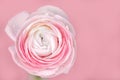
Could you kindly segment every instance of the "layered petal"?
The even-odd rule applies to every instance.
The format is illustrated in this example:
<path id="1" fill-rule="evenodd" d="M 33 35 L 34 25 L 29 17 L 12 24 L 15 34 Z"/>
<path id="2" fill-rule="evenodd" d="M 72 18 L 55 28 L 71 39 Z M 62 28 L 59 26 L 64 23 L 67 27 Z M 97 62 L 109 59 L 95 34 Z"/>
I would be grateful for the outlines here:
<path id="1" fill-rule="evenodd" d="M 39 8 L 39 9 L 36 11 L 41 13 L 44 14 L 48 12 L 52 12 L 54 15 L 58 15 L 67 19 L 68 19 L 68 18 L 65 12 L 61 9 L 57 7 L 48 5 L 49 6 L 44 6 Z"/>
<path id="2" fill-rule="evenodd" d="M 6 26 L 5 30 L 9 37 L 14 41 L 15 41 L 18 33 L 21 29 L 24 23 L 29 16 L 29 14 L 28 13 L 24 11 L 25 12 L 22 12 L 16 15 L 16 16 L 9 20 L 7 25 Z"/>

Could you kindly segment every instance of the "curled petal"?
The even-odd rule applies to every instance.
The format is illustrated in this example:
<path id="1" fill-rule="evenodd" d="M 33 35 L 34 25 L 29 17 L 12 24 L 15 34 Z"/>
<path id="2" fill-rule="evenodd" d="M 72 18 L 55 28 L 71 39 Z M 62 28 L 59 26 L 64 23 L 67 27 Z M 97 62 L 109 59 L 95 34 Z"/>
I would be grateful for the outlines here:
<path id="1" fill-rule="evenodd" d="M 39 8 L 37 11 L 38 12 L 42 14 L 48 13 L 52 13 L 56 15 L 60 15 L 60 16 L 65 18 L 68 19 L 68 18 L 65 12 L 61 9 L 57 7 L 48 5 L 49 6 L 44 6 Z"/>
<path id="2" fill-rule="evenodd" d="M 15 47 L 16 46 L 12 46 L 8 48 L 11 54 L 13 60 L 16 64 L 20 66 L 20 61 L 19 63 L 17 53 Z"/>
<path id="3" fill-rule="evenodd" d="M 70 57 L 66 63 L 66 66 L 63 68 L 65 69 L 64 73 L 68 73 L 73 65 L 75 61 L 75 56 L 76 58 L 75 54 L 75 50 L 73 48 L 73 52 L 72 52 Z"/>
<path id="4" fill-rule="evenodd" d="M 64 23 L 64 26 L 73 34 L 70 34 L 74 36 L 73 37 L 75 36 L 75 32 L 72 24 L 66 19 L 58 15 L 56 15 L 55 18 L 55 20 L 59 21 Z"/>
<path id="5" fill-rule="evenodd" d="M 14 17 L 10 20 L 9 21 L 5 29 L 6 32 L 10 38 L 14 41 L 16 40 L 16 37 L 19 31 L 22 27 L 22 26 L 27 18 L 29 17 L 29 14 L 26 12 L 22 12 L 20 13 Z"/>

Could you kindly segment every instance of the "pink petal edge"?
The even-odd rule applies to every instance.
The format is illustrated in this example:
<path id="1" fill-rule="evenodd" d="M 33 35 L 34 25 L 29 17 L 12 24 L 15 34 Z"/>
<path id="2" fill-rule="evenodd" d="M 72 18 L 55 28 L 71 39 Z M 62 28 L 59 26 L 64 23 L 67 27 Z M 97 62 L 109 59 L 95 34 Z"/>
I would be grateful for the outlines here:
<path id="1" fill-rule="evenodd" d="M 5 31 L 10 38 L 14 41 L 16 40 L 16 38 L 17 34 L 22 27 L 22 26 L 27 18 L 29 17 L 29 14 L 28 13 L 24 11 L 25 12 L 22 12 L 18 14 L 8 21 L 8 23 L 5 29 Z"/>

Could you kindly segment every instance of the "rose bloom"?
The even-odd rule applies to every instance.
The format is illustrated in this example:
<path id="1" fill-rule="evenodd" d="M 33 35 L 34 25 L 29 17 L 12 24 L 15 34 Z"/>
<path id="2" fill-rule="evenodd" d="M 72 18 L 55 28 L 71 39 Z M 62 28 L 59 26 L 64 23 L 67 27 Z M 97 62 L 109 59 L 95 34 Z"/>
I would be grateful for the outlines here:
<path id="1" fill-rule="evenodd" d="M 75 57 L 75 40 L 74 35 L 75 37 L 74 31 L 71 24 L 70 23 L 67 19 L 66 14 L 60 9 L 56 7 L 52 6 L 45 6 L 40 8 L 34 12 L 30 14 L 29 13 L 25 11 L 21 13 L 20 13 L 11 19 L 8 23 L 5 30 L 6 32 L 9 36 L 15 43 L 15 45 L 11 47 L 9 47 L 12 57 L 14 61 L 17 65 L 25 70 L 30 74 L 42 77 L 44 78 L 48 78 L 56 76 L 62 73 L 67 73 L 73 65 Z"/>

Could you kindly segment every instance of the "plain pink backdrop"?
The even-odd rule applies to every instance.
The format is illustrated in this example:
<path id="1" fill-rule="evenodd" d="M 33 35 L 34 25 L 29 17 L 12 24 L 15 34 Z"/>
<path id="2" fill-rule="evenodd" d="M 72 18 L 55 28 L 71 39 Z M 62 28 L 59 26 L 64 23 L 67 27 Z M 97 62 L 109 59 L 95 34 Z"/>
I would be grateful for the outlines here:
<path id="1" fill-rule="evenodd" d="M 50 79 L 51 80 L 120 80 L 120 0 L 0 0 L 0 80 L 27 80 L 27 73 L 16 65 L 13 61 L 10 54 L 8 50 L 8 46 L 12 45 L 13 43 L 4 32 L 5 25 L 6 25 L 8 20 L 16 14 L 24 10 L 31 12 L 34 11 L 40 7 L 44 5 L 53 5 L 57 6 L 61 8 L 68 14 L 69 18 L 69 19 L 74 26 L 76 32 L 77 50 L 77 56 L 75 64 L 72 68 L 68 74 L 58 76 L 54 78 Z"/>

